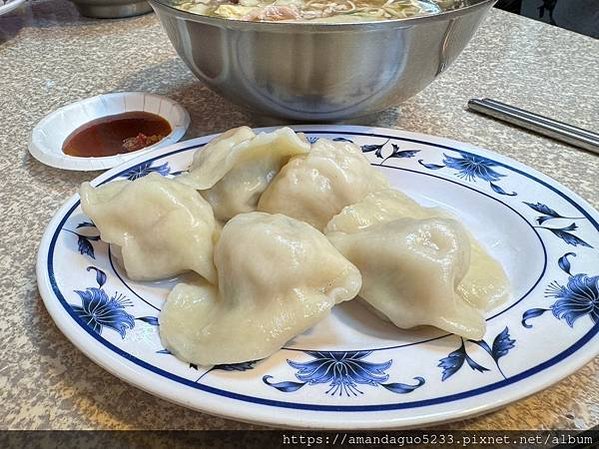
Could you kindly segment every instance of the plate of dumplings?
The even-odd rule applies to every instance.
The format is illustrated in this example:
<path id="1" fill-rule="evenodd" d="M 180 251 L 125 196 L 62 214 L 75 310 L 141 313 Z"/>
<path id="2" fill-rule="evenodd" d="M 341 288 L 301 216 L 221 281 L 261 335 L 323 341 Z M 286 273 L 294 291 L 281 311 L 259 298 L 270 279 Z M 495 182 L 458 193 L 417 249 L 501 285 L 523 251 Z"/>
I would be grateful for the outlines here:
<path id="1" fill-rule="evenodd" d="M 493 410 L 548 387 L 583 366 L 599 353 L 599 214 L 586 201 L 548 177 L 513 160 L 467 144 L 431 136 L 387 129 L 355 126 L 309 125 L 292 127 L 253 129 L 242 127 L 155 150 L 84 183 L 54 216 L 41 239 L 37 265 L 38 287 L 50 315 L 70 341 L 101 367 L 135 386 L 177 404 L 232 419 L 283 427 L 353 429 L 405 428 L 459 419 Z"/>

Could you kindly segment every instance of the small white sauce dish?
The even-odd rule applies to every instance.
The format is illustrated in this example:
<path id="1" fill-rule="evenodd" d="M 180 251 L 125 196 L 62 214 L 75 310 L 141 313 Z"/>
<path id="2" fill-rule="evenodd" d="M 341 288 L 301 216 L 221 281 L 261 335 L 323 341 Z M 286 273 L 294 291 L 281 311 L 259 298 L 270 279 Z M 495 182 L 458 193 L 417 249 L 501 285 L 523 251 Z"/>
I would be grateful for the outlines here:
<path id="1" fill-rule="evenodd" d="M 121 92 L 101 95 L 85 99 L 60 108 L 43 118 L 33 129 L 29 141 L 29 151 L 34 158 L 47 165 L 67 170 L 85 171 L 102 170 L 108 169 L 160 147 L 166 146 L 176 142 L 182 138 L 190 124 L 190 118 L 188 112 L 178 103 L 166 97 L 154 94 L 141 92 Z M 62 149 L 64 142 L 71 133 L 81 126 L 89 122 L 103 117 L 135 111 L 146 112 L 158 115 L 168 121 L 172 129 L 171 133 L 155 144 L 132 152 L 103 157 L 76 157 L 65 154 Z"/>

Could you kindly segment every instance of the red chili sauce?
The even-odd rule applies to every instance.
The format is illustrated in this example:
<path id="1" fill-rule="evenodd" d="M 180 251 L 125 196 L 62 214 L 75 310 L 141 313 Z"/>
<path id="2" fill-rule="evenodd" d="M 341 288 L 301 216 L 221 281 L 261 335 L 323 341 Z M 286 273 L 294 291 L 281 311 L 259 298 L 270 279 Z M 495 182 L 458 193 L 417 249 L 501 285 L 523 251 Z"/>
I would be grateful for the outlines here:
<path id="1" fill-rule="evenodd" d="M 156 143 L 173 131 L 168 121 L 158 115 L 146 112 L 136 111 L 103 117 L 89 122 L 79 127 L 69 135 L 63 144 L 62 151 L 68 155 L 80 157 L 100 157 L 132 152 Z"/>

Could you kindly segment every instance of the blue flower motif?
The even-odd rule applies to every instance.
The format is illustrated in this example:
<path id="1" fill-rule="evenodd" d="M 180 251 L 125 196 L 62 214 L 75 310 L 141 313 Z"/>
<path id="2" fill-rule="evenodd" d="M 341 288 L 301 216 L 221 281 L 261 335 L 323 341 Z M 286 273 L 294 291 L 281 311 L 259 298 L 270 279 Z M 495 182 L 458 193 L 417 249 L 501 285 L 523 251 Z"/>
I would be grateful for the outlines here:
<path id="1" fill-rule="evenodd" d="M 360 150 L 364 153 L 375 152 L 375 153 L 379 158 L 383 156 L 381 156 L 381 151 L 390 140 L 391 139 L 387 139 L 385 142 L 378 144 L 370 144 L 362 145 Z"/>
<path id="2" fill-rule="evenodd" d="M 460 336 L 461 346 L 446 357 L 439 360 L 438 367 L 442 368 L 442 382 L 452 376 L 464 366 L 464 361 L 468 364 L 472 370 L 480 372 L 490 371 L 491 370 L 481 365 L 475 361 L 468 355 L 464 340 Z M 506 379 L 507 378 L 499 365 L 499 359 L 507 355 L 516 345 L 516 340 L 511 338 L 507 326 L 496 336 L 491 346 L 484 340 L 466 340 L 479 346 L 487 352 L 493 360 L 500 374 Z"/>
<path id="3" fill-rule="evenodd" d="M 439 360 L 438 367 L 442 368 L 442 381 L 444 381 L 453 375 L 462 368 L 464 362 L 467 362 L 471 369 L 480 372 L 490 371 L 489 369 L 475 362 L 467 353 L 463 339 L 461 339 L 461 346 L 446 357 Z"/>
<path id="4" fill-rule="evenodd" d="M 128 180 L 133 181 L 154 172 L 158 173 L 162 176 L 167 176 L 170 172 L 170 168 L 167 162 L 161 165 L 153 167 L 151 166 L 152 162 L 150 161 L 146 161 L 130 168 L 120 175 Z"/>
<path id="5" fill-rule="evenodd" d="M 515 339 L 511 339 L 509 333 L 507 325 L 506 328 L 499 334 L 498 334 L 494 340 L 490 354 L 496 362 L 502 357 L 508 354 L 509 351 L 514 348 L 516 343 Z"/>
<path id="6" fill-rule="evenodd" d="M 302 382 L 288 382 L 271 383 L 272 376 L 263 376 L 263 382 L 283 392 L 293 392 L 307 384 L 311 385 L 328 383 L 330 387 L 325 393 L 335 395 L 356 396 L 363 393 L 358 387 L 358 385 L 382 386 L 388 390 L 397 393 L 409 393 L 424 384 L 425 380 L 420 377 L 416 377 L 417 385 L 398 383 L 384 383 L 389 379 L 389 375 L 385 372 L 392 364 L 391 360 L 381 363 L 374 363 L 363 360 L 373 352 L 371 351 L 339 352 L 329 351 L 306 351 L 314 359 L 306 362 L 287 361 L 289 365 L 297 370 L 296 378 Z"/>
<path id="7" fill-rule="evenodd" d="M 537 228 L 546 230 L 550 231 L 557 237 L 563 240 L 567 244 L 575 247 L 578 246 L 592 248 L 592 246 L 583 240 L 572 233 L 578 229 L 577 223 L 571 223 L 570 225 L 562 228 L 552 228 L 541 226 L 537 226 Z"/>
<path id="8" fill-rule="evenodd" d="M 543 214 L 535 219 L 540 226 L 546 221 L 554 219 L 565 218 L 556 211 L 548 206 L 540 202 L 534 203 L 524 201 L 523 203 L 530 207 L 532 209 L 541 214 Z"/>
<path id="9" fill-rule="evenodd" d="M 350 392 L 354 394 L 363 393 L 355 387 L 360 384 L 376 385 L 387 381 L 390 376 L 384 372 L 391 366 L 392 361 L 381 363 L 368 362 L 362 359 L 370 354 L 369 350 L 356 352 L 308 352 L 315 360 L 303 363 L 299 362 L 288 361 L 289 365 L 298 370 L 296 377 L 301 381 L 311 384 L 330 383 L 331 388 L 326 392 L 333 395 L 337 393 L 349 395 Z"/>
<path id="10" fill-rule="evenodd" d="M 571 251 L 558 259 L 558 265 L 560 269 L 569 275 L 568 282 L 565 286 L 560 284 L 556 281 L 552 282 L 546 289 L 546 297 L 550 297 L 558 299 L 549 308 L 534 308 L 524 311 L 521 322 L 522 326 L 529 329 L 533 327 L 528 321 L 534 318 L 541 316 L 546 312 L 551 311 L 557 319 L 563 319 L 572 328 L 576 320 L 585 315 L 589 315 L 593 323 L 599 323 L 599 276 L 595 276 L 591 277 L 586 274 L 578 274 L 572 275 L 571 271 L 572 267 L 569 258 L 577 255 Z"/>
<path id="11" fill-rule="evenodd" d="M 78 250 L 81 255 L 86 255 L 95 260 L 94 248 L 91 242 L 100 240 L 100 236 L 94 236 L 84 235 L 69 229 L 63 228 L 62 230 L 77 236 L 77 240 Z M 78 224 L 76 228 L 95 227 L 93 224 L 85 222 Z"/>
<path id="12" fill-rule="evenodd" d="M 86 236 L 74 233 L 78 236 L 78 250 L 81 255 L 86 255 L 95 260 L 94 248 L 90 241 L 99 241 L 101 236 Z"/>
<path id="13" fill-rule="evenodd" d="M 376 157 L 383 160 L 378 165 L 383 165 L 386 161 L 392 158 L 401 159 L 413 158 L 416 154 L 420 152 L 420 150 L 402 150 L 397 144 L 393 143 L 392 146 L 392 150 L 390 154 L 385 157 L 383 153 L 383 147 L 378 148 L 375 152 Z"/>
<path id="14" fill-rule="evenodd" d="M 535 221 L 540 225 L 535 228 L 544 229 L 550 231 L 557 237 L 561 239 L 570 246 L 580 246 L 592 248 L 593 247 L 572 233 L 578 229 L 578 225 L 574 222 L 567 226 L 559 228 L 553 228 L 544 226 L 540 226 L 549 220 L 566 219 L 585 219 L 585 217 L 572 217 L 562 215 L 555 210 L 544 204 L 539 202 L 535 203 L 527 202 L 525 200 L 524 204 L 542 215 L 538 216 Z"/>
<path id="15" fill-rule="evenodd" d="M 120 295 L 109 298 L 105 292 L 100 288 L 91 287 L 83 291 L 76 290 L 76 292 L 82 300 L 82 306 L 72 305 L 71 306 L 75 313 L 90 327 L 100 335 L 105 325 L 117 331 L 124 340 L 127 329 L 132 329 L 135 324 L 133 316 L 124 311 L 124 308 L 129 305 L 129 301 Z"/>
<path id="16" fill-rule="evenodd" d="M 443 162 L 447 167 L 452 168 L 458 171 L 458 177 L 472 181 L 476 178 L 479 178 L 489 182 L 496 182 L 506 175 L 493 171 L 492 167 L 499 165 L 495 162 L 485 157 L 467 153 L 459 152 L 462 157 L 460 158 L 452 157 L 445 154 Z"/>
<path id="17" fill-rule="evenodd" d="M 575 321 L 582 316 L 589 315 L 594 324 L 599 322 L 599 276 L 595 276 L 591 277 L 585 274 L 577 274 L 570 277 L 566 286 L 561 285 L 556 282 L 550 284 L 547 290 L 547 296 L 557 298 L 557 300 L 551 307 L 552 313 L 556 318 L 565 320 L 570 327 L 573 327 Z"/>
<path id="18" fill-rule="evenodd" d="M 423 159 L 418 160 L 419 164 L 430 170 L 439 170 L 447 167 L 457 171 L 457 176 L 463 179 L 476 182 L 477 178 L 489 182 L 490 188 L 497 194 L 508 196 L 517 196 L 517 192 L 508 192 L 495 183 L 507 175 L 496 172 L 492 167 L 501 166 L 497 162 L 479 155 L 472 154 L 465 152 L 454 150 L 462 157 L 453 157 L 444 153 L 443 164 L 439 164 L 425 163 Z"/>

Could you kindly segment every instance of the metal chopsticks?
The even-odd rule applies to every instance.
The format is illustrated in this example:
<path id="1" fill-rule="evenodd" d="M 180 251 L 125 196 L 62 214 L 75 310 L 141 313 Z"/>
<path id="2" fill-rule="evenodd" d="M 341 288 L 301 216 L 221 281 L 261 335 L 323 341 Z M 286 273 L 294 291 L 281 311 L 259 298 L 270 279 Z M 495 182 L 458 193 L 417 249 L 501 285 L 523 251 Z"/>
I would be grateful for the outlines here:
<path id="1" fill-rule="evenodd" d="M 494 118 L 537 133 L 569 144 L 599 154 L 599 134 L 558 121 L 491 99 L 484 98 L 482 99 L 471 99 L 468 103 L 469 109 Z"/>

